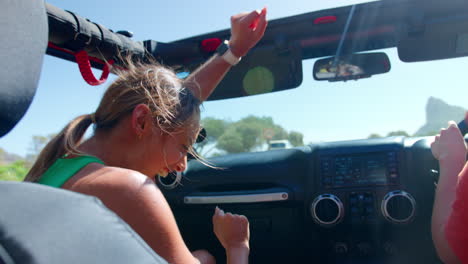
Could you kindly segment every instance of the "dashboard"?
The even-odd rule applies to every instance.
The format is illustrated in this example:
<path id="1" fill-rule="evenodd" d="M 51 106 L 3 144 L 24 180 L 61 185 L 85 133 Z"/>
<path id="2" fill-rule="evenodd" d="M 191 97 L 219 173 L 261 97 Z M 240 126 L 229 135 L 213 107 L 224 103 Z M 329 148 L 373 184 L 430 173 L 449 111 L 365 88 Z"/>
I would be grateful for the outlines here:
<path id="1" fill-rule="evenodd" d="M 171 206 L 184 238 L 192 250 L 206 248 L 216 256 L 219 262 L 224 259 L 224 252 L 212 232 L 211 217 L 216 206 L 233 213 L 244 214 L 249 218 L 251 231 L 251 263 L 313 262 L 322 263 L 439 263 L 431 241 L 430 222 L 438 165 L 431 153 L 428 138 L 415 138 L 393 137 L 389 138 L 320 143 L 296 148 L 230 155 L 208 160 L 217 168 L 210 168 L 195 160 L 190 161 L 186 172 L 164 179 L 159 179 L 158 184 Z"/>

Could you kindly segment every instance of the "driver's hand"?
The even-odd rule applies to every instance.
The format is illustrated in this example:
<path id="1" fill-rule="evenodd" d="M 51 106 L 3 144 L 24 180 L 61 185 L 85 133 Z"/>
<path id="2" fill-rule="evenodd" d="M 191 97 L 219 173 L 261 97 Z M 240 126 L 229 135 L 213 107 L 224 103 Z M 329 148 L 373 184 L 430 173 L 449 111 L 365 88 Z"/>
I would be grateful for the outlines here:
<path id="1" fill-rule="evenodd" d="M 231 16 L 231 37 L 229 41 L 229 45 L 231 52 L 235 55 L 239 57 L 245 56 L 250 49 L 256 45 L 259 40 L 263 37 L 267 24 L 266 18 L 267 10 L 265 6 L 260 12 L 256 10 L 249 13 L 242 13 Z"/>
<path id="2" fill-rule="evenodd" d="M 437 160 L 441 161 L 448 161 L 465 162 L 467 153 L 467 146 L 465 141 L 457 125 L 454 121 L 450 121 L 447 129 L 442 129 L 439 135 L 435 136 L 435 139 L 431 146 L 432 153 Z"/>
<path id="3" fill-rule="evenodd" d="M 233 249 L 249 249 L 249 240 L 250 236 L 249 227 L 249 222 L 247 218 L 243 215 L 239 215 L 228 213 L 224 213 L 224 211 L 216 207 L 215 212 L 212 219 L 214 232 L 222 245 L 226 251 Z"/>

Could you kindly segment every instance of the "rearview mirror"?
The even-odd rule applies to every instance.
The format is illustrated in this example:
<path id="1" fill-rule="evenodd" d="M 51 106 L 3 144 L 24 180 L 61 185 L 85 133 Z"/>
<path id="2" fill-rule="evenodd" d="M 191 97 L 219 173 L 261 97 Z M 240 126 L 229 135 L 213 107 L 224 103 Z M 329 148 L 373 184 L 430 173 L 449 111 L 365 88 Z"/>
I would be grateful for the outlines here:
<path id="1" fill-rule="evenodd" d="M 327 80 L 331 82 L 334 81 L 341 81 L 354 80 L 371 77 L 373 75 L 389 72 L 391 67 L 389 58 L 385 53 L 381 52 L 379 53 L 368 53 L 352 54 L 347 56 L 343 56 L 339 58 L 333 57 L 317 60 L 314 65 L 313 74 L 314 79 L 320 81 Z"/>

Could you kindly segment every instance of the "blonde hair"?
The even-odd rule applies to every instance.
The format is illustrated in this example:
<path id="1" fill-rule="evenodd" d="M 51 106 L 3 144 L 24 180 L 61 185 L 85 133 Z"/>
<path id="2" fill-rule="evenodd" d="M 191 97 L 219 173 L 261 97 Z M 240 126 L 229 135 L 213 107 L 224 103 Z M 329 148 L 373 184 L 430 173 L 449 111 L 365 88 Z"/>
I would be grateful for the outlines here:
<path id="1" fill-rule="evenodd" d="M 177 77 L 174 71 L 153 62 L 146 63 L 125 61 L 125 69 L 117 72 L 119 76 L 117 80 L 108 87 L 97 109 L 94 114 L 82 115 L 73 120 L 56 136 L 49 142 L 41 152 L 26 177 L 25 181 L 37 182 L 41 176 L 57 159 L 69 154 L 83 154 L 77 148 L 80 144 L 85 133 L 89 126 L 94 123 L 95 132 L 102 130 L 111 129 L 125 116 L 132 113 L 133 109 L 140 104 L 146 104 L 151 110 L 156 125 L 165 133 L 170 134 L 175 131 L 183 128 L 187 120 L 200 112 L 201 101 L 194 96 L 191 91 L 183 86 L 182 80 Z"/>

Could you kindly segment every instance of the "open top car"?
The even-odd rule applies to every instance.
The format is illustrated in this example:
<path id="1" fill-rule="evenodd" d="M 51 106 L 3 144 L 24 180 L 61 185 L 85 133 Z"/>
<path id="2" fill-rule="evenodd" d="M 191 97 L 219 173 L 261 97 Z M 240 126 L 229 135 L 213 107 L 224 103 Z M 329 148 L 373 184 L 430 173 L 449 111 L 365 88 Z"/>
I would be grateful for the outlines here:
<path id="1" fill-rule="evenodd" d="M 205 104 L 202 123 L 205 128 L 195 147 L 211 166 L 192 157 L 184 173 L 172 173 L 166 178 L 155 176 L 157 183 L 171 206 L 184 239 L 190 249 L 208 248 L 221 264 L 224 258 L 224 251 L 212 231 L 211 217 L 216 206 L 247 217 L 250 222 L 251 241 L 250 262 L 259 263 L 440 263 L 431 236 L 431 217 L 438 174 L 438 163 L 431 153 L 430 144 L 435 134 L 451 120 L 461 121 L 460 128 L 465 128 L 465 70 L 468 66 L 468 2 L 460 0 L 435 1 L 431 0 L 382 0 L 309 12 L 270 20 L 264 38 L 226 76 Z M 55 6 L 46 4 L 49 21 L 49 42 L 47 54 L 79 63 L 76 51 L 85 49 L 90 58 L 89 65 L 109 73 L 106 62 L 112 61 L 119 67 L 119 54 L 128 52 L 138 57 L 150 55 L 160 62 L 175 69 L 183 79 L 214 54 L 218 46 L 230 36 L 228 29 L 168 42 L 150 40 L 139 42 L 132 40 L 129 32 L 114 32 Z M 274 142 L 287 142 L 295 147 L 272 147 Z M 90 68 L 84 75 L 88 82 L 94 82 Z"/>
<path id="2" fill-rule="evenodd" d="M 434 135 L 451 120 L 463 120 L 465 109 L 447 104 L 466 104 L 453 98 L 462 93 L 466 58 L 442 60 L 467 55 L 464 40 L 468 31 L 468 4 L 454 0 L 445 6 L 435 1 L 379 1 L 369 3 L 318 11 L 270 21 L 266 36 L 248 58 L 228 75 L 213 95 L 212 99 L 250 95 L 249 75 L 257 74 L 255 86 L 258 93 L 285 90 L 271 95 L 260 95 L 255 99 L 244 98 L 212 102 L 245 113 L 248 102 L 262 102 L 262 108 L 251 114 L 283 120 L 290 118 L 288 129 L 302 132 L 309 143 L 296 148 L 266 151 L 257 145 L 247 149 L 249 153 L 238 153 L 221 145 L 232 130 L 242 134 L 242 127 L 228 127 L 224 133 L 208 143 L 222 149 L 209 160 L 216 168 L 210 168 L 193 159 L 176 184 L 177 175 L 173 175 L 173 181 L 160 178 L 159 183 L 172 207 L 187 243 L 195 248 L 210 244 L 216 249 L 220 260 L 223 253 L 214 236 L 209 234 L 211 213 L 216 205 L 247 216 L 251 223 L 251 260 L 255 263 L 299 263 L 303 262 L 332 263 L 439 263 L 431 236 L 431 216 L 439 165 L 431 155 L 430 144 Z M 179 44 L 201 43 L 205 40 L 228 37 L 228 30 L 179 40 Z M 282 138 L 264 134 L 267 124 L 255 140 L 263 142 Z M 206 129 L 207 135 L 220 133 L 208 122 Z"/>

